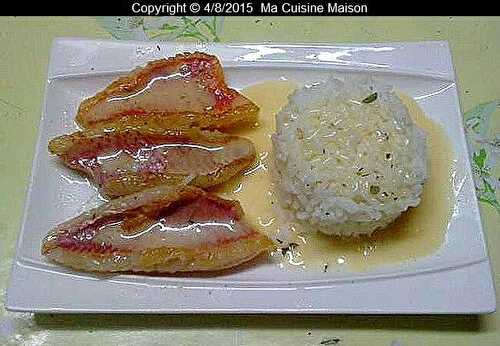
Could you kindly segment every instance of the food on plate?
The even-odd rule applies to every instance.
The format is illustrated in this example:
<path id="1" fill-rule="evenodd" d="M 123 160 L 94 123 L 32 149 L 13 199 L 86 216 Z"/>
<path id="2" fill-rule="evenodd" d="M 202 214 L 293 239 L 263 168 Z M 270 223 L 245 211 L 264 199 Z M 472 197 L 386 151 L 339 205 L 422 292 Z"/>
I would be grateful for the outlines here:
<path id="1" fill-rule="evenodd" d="M 160 130 L 147 126 L 111 132 L 97 131 L 82 131 L 52 139 L 49 144 L 49 151 L 59 156 L 68 167 L 83 172 L 94 180 L 107 196 L 115 197 L 132 193 L 158 184 L 189 184 L 204 188 L 220 184 L 232 177 L 253 163 L 255 159 L 255 151 L 252 142 L 244 138 L 220 133 L 194 130 Z"/>
<path id="2" fill-rule="evenodd" d="M 222 199 L 194 187 L 179 185 L 175 186 L 163 185 L 134 194 L 115 199 L 102 206 L 86 212 L 56 227 L 45 238 L 42 245 L 42 254 L 54 261 L 69 267 L 86 271 L 109 272 L 182 272 L 222 270 L 246 262 L 271 249 L 274 245 L 267 237 L 259 233 L 243 220 L 243 212 L 238 202 Z"/>
<path id="3" fill-rule="evenodd" d="M 137 125 L 147 119 L 154 121 L 159 127 L 176 128 L 193 127 L 224 130 L 255 123 L 259 107 L 235 90 L 228 87 L 225 82 L 222 66 L 215 56 L 197 52 L 177 55 L 173 58 L 156 60 L 134 70 L 127 75 L 116 80 L 102 91 L 81 103 L 76 118 L 77 123 L 84 128 L 107 127 L 120 127 L 124 124 Z"/>
<path id="4" fill-rule="evenodd" d="M 99 207 L 86 212 L 58 226 L 47 235 L 42 244 L 42 254 L 56 262 L 75 269 L 102 272 L 182 272 L 222 270 L 246 262 L 274 247 L 272 240 L 258 232 L 246 222 L 239 202 L 220 198 L 201 189 L 223 183 L 252 164 L 256 157 L 253 143 L 248 139 L 217 132 L 255 123 L 258 109 L 255 104 L 225 84 L 222 68 L 216 57 L 201 53 L 185 53 L 171 58 L 154 61 L 117 80 L 101 92 L 81 103 L 76 120 L 85 130 L 51 139 L 48 150 L 59 157 L 67 166 L 91 177 L 106 195 L 115 199 Z"/>
<path id="5" fill-rule="evenodd" d="M 65 165 L 90 177 L 105 195 L 115 199 L 62 224 L 49 233 L 43 242 L 42 253 L 56 262 L 76 269 L 106 272 L 187 272 L 225 269 L 240 264 L 274 247 L 273 242 L 253 228 L 251 224 L 280 243 L 279 253 L 297 265 L 304 263 L 300 258 L 312 251 L 320 258 L 322 249 L 328 249 L 327 263 L 332 255 L 341 260 L 345 254 L 335 255 L 324 235 L 351 236 L 368 235 L 360 238 L 369 241 L 407 227 L 406 235 L 414 228 L 407 220 L 415 220 L 427 211 L 429 188 L 436 184 L 434 172 L 426 187 L 426 197 L 421 208 L 405 213 L 409 208 L 418 206 L 427 179 L 426 134 L 419 126 L 428 127 L 416 117 L 414 122 L 410 116 L 411 107 L 388 86 L 374 81 L 371 76 L 359 73 L 348 75 L 342 80 L 333 78 L 296 90 L 297 86 L 287 81 L 262 83 L 244 91 L 244 96 L 226 85 L 222 68 L 216 56 L 195 52 L 150 62 L 116 81 L 80 105 L 76 121 L 84 130 L 51 139 L 48 151 L 58 156 Z M 238 179 L 232 179 L 255 162 L 257 155 L 260 161 Z M 371 236 L 375 230 L 385 228 L 392 223 L 391 231 Z M 222 133 L 233 129 L 250 139 Z M 263 114 L 258 126 L 255 121 L 261 105 Z M 238 201 L 242 202 L 248 214 L 245 218 Z M 369 252 L 372 246 L 363 246 L 363 255 Z M 431 130 L 429 142 L 432 147 L 434 135 Z M 215 190 L 226 200 L 214 195 Z"/>
<path id="6" fill-rule="evenodd" d="M 273 146 L 276 169 L 276 179 L 283 205 L 294 213 L 297 219 L 325 233 L 344 236 L 370 234 L 377 229 L 384 228 L 410 207 L 418 206 L 427 174 L 426 151 L 426 137 L 424 131 L 415 125 L 403 103 L 390 87 L 376 83 L 368 76 L 347 77 L 345 81 L 331 78 L 326 81 L 302 88 L 290 96 L 288 104 L 278 113 L 276 119 L 277 131 L 273 136 Z"/>

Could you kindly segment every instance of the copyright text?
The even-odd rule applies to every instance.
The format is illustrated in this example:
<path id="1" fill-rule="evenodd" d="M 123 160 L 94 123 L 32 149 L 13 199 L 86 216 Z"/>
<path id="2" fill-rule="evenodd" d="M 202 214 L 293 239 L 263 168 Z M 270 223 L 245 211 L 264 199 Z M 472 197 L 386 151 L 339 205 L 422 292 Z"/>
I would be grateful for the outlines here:
<path id="1" fill-rule="evenodd" d="M 213 1 L 201 2 L 192 1 L 188 2 L 178 2 L 158 4 L 148 4 L 137 2 L 132 2 L 131 9 L 133 14 L 147 15 L 151 16 L 168 15 L 172 16 L 177 15 L 345 15 L 368 14 L 369 10 L 368 5 L 362 2 L 356 3 L 350 2 L 350 3 L 322 1 L 308 2 L 286 1 L 282 2 L 274 1 Z"/>

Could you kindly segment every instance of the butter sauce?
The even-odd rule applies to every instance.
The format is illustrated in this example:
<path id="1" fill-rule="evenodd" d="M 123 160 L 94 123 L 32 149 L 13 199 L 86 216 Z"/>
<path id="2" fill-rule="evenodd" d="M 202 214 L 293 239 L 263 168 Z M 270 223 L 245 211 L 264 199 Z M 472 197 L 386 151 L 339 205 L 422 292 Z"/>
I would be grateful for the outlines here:
<path id="1" fill-rule="evenodd" d="M 386 229 L 374 232 L 371 237 L 345 238 L 324 235 L 307 226 L 295 223 L 292 215 L 281 207 L 277 198 L 272 176 L 273 166 L 271 136 L 275 131 L 275 116 L 281 107 L 286 104 L 288 95 L 298 87 L 295 83 L 284 80 L 259 83 L 243 90 L 243 94 L 249 98 L 260 107 L 259 119 L 254 128 L 240 131 L 238 135 L 244 136 L 253 141 L 257 152 L 257 163 L 242 176 L 233 179 L 216 190 L 225 198 L 239 200 L 246 214 L 246 218 L 262 232 L 284 244 L 284 248 L 274 253 L 279 266 L 298 270 L 331 271 L 347 270 L 352 271 L 365 271 L 381 265 L 412 261 L 433 254 L 443 244 L 454 202 L 453 186 L 454 156 L 451 145 L 440 125 L 429 119 L 411 97 L 398 93 L 413 119 L 427 134 L 428 166 L 428 179 L 425 185 L 420 205 L 407 211 Z"/>

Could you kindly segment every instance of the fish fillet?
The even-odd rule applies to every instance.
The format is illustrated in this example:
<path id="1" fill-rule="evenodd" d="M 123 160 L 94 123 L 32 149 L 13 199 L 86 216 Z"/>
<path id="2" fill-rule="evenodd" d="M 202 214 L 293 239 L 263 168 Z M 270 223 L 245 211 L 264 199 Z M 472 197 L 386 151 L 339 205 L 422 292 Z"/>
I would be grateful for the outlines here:
<path id="1" fill-rule="evenodd" d="M 225 82 L 223 70 L 217 58 L 211 55 L 196 52 L 180 54 L 172 58 L 153 61 L 142 67 L 137 68 L 127 75 L 118 79 L 96 95 L 83 101 L 80 106 L 76 118 L 77 123 L 84 128 L 120 127 L 123 123 L 137 125 L 146 118 L 156 122 L 157 126 L 167 128 L 178 128 L 193 127 L 224 130 L 256 122 L 258 108 L 255 104 L 235 90 L 228 87 Z"/>
<path id="2" fill-rule="evenodd" d="M 242 220 L 243 212 L 238 202 L 221 199 L 195 187 L 163 185 L 134 194 L 113 200 L 102 206 L 84 213 L 56 227 L 44 238 L 42 246 L 42 254 L 54 261 L 66 266 L 85 271 L 108 272 L 181 272 L 222 270 L 241 264 L 274 247 L 273 243 Z"/>
<path id="3" fill-rule="evenodd" d="M 132 193 L 160 184 L 176 184 L 183 183 L 205 188 L 223 183 L 253 163 L 255 159 L 255 150 L 252 142 L 244 138 L 213 132 L 194 130 L 161 130 L 151 126 L 144 125 L 139 127 L 109 132 L 97 130 L 82 131 L 52 139 L 49 144 L 49 151 L 59 156 L 68 167 L 82 172 L 93 179 L 101 189 L 103 193 L 112 198 Z"/>

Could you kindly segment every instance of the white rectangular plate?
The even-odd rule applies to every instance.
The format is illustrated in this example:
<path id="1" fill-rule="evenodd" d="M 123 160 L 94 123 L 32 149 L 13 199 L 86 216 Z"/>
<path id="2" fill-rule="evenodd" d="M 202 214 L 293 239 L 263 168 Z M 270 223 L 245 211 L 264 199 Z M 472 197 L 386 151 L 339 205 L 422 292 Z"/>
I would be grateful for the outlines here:
<path id="1" fill-rule="evenodd" d="M 320 45 L 239 44 L 215 45 L 58 39 L 54 42 L 50 63 L 45 102 L 22 225 L 5 306 L 10 310 L 44 312 L 182 313 L 198 312 L 241 313 L 485 313 L 495 310 L 495 292 L 472 180 L 450 51 L 446 42 Z M 60 165 L 46 152 L 49 138 L 75 130 L 74 115 L 81 100 L 96 93 L 120 74 L 148 61 L 182 52 L 197 50 L 216 54 L 224 65 L 229 85 L 240 88 L 265 80 L 283 77 L 305 83 L 325 80 L 326 74 L 341 75 L 347 72 L 368 71 L 414 97 L 428 115 L 443 125 L 457 155 L 457 171 L 455 177 L 456 202 L 444 243 L 434 255 L 406 264 L 381 267 L 368 273 L 301 273 L 282 270 L 275 265 L 263 264 L 222 276 L 206 278 L 180 277 L 152 277 L 133 275 L 119 275 L 105 278 L 73 271 L 48 262 L 40 255 L 41 241 L 46 232 L 57 224 L 101 202 L 95 189 L 89 183 Z"/>

